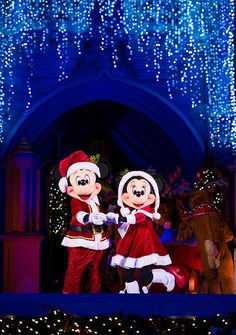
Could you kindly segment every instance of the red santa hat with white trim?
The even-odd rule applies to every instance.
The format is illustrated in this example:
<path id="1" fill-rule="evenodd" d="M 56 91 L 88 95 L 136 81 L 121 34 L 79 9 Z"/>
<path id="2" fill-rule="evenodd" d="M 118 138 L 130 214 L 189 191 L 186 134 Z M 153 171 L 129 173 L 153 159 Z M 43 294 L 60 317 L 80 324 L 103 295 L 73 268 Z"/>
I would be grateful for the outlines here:
<path id="1" fill-rule="evenodd" d="M 67 157 L 62 160 L 59 164 L 59 171 L 62 177 L 59 181 L 59 188 L 63 194 L 64 193 L 65 193 L 68 187 L 68 179 L 71 174 L 78 170 L 82 169 L 86 169 L 90 171 L 93 171 L 99 178 L 100 176 L 100 172 L 99 168 L 96 164 L 91 162 L 89 157 L 82 151 L 75 151 Z"/>
<path id="2" fill-rule="evenodd" d="M 121 214 L 125 216 L 125 215 L 130 214 L 130 212 L 129 208 L 125 207 L 124 206 L 123 202 L 121 197 L 123 193 L 123 189 L 125 185 L 131 178 L 136 177 L 141 177 L 145 179 L 149 182 L 153 189 L 155 197 L 154 212 L 152 215 L 152 219 L 156 220 L 160 219 L 161 215 L 157 212 L 158 209 L 160 204 L 160 200 L 159 191 L 157 183 L 153 177 L 149 174 L 143 171 L 132 171 L 125 174 L 120 181 L 118 188 L 118 199 L 117 203 L 121 208 Z M 147 213 L 148 217 L 151 213 Z"/>

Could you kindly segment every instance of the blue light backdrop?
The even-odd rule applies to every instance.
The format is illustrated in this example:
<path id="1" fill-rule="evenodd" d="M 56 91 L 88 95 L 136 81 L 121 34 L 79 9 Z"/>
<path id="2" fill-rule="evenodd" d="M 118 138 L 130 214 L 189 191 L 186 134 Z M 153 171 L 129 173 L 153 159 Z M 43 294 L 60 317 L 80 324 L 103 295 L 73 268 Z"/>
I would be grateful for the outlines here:
<path id="1" fill-rule="evenodd" d="M 69 60 L 68 49 L 72 44 L 77 48 L 78 57 L 82 55 L 83 50 L 82 46 L 85 41 L 95 38 L 101 51 L 111 50 L 113 67 L 117 68 L 119 64 L 119 49 L 121 41 L 125 46 L 128 60 L 132 62 L 132 54 L 139 52 L 145 55 L 146 70 L 151 72 L 158 83 L 162 73 L 166 72 L 166 83 L 170 99 L 172 99 L 173 91 L 190 96 L 193 108 L 202 118 L 208 122 L 209 135 L 212 146 L 231 148 L 232 152 L 236 153 L 236 115 L 234 53 L 235 15 L 235 6 L 233 0 L 156 0 L 149 1 L 135 0 L 4 0 L 0 6 L 0 140 L 3 142 L 10 124 L 16 119 L 17 108 L 13 110 L 14 96 L 17 79 L 15 75 L 15 70 L 22 63 L 26 64 L 28 74 L 26 82 L 28 99 L 23 113 L 27 113 L 32 103 L 34 95 L 32 88 L 32 81 L 35 75 L 33 57 L 35 51 L 45 53 L 51 43 L 56 44 L 58 73 L 58 81 L 62 82 L 70 77 L 67 65 Z"/>

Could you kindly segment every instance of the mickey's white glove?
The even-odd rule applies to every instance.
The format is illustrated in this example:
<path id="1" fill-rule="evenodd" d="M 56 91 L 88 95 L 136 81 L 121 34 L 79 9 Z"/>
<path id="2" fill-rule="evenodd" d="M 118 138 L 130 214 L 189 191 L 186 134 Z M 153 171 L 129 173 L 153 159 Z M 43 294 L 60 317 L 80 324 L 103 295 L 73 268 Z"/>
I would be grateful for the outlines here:
<path id="1" fill-rule="evenodd" d="M 114 212 L 110 212 L 106 214 L 106 222 L 107 224 L 111 224 L 113 223 L 118 224 L 119 214 L 113 213 Z"/>
<path id="2" fill-rule="evenodd" d="M 90 213 L 89 216 L 89 222 L 93 223 L 95 225 L 102 225 L 106 220 L 106 215 L 102 213 L 98 212 L 100 213 Z"/>

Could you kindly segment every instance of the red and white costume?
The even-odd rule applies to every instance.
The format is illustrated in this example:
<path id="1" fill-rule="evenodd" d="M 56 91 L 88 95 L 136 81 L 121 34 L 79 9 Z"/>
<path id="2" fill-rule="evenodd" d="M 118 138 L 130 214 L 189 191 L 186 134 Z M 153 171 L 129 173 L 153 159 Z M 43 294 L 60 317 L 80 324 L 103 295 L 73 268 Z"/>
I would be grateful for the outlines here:
<path id="1" fill-rule="evenodd" d="M 98 166 L 90 161 L 89 157 L 82 151 L 77 151 L 72 154 L 60 162 L 59 169 L 62 176 L 59 182 L 59 187 L 62 192 L 66 192 L 71 198 L 71 210 L 72 218 L 66 236 L 63 238 L 62 245 L 68 248 L 68 265 L 64 282 L 63 293 L 77 293 L 84 292 L 86 287 L 86 291 L 90 293 L 99 293 L 101 289 L 102 276 L 105 254 L 105 250 L 109 247 L 110 243 L 106 233 L 106 228 L 100 216 L 105 214 L 100 212 L 100 208 L 97 195 L 101 189 L 101 185 L 96 180 L 96 175 L 100 178 L 100 172 Z M 86 274 L 88 276 L 87 281 L 85 278 Z M 89 276 L 87 272 L 89 268 Z"/>
<path id="2" fill-rule="evenodd" d="M 132 224 L 129 224 L 129 218 L 126 225 L 126 223 L 122 224 L 127 226 L 127 230 L 123 237 L 118 242 L 116 251 L 116 255 L 112 257 L 111 265 L 115 266 L 116 265 L 126 268 L 141 268 L 148 265 L 156 265 L 163 266 L 171 264 L 171 260 L 164 247 L 162 243 L 154 230 L 152 220 L 143 212 L 147 212 L 151 213 L 153 211 L 151 207 L 148 206 L 141 209 L 143 210 L 133 210 L 130 215 L 130 220 L 132 220 Z"/>
<path id="3" fill-rule="evenodd" d="M 91 213 L 96 213 L 100 212 L 100 207 L 97 199 L 95 202 L 91 199 L 87 201 L 81 201 L 72 197 L 71 202 L 71 210 L 72 218 L 66 236 L 63 238 L 62 245 L 68 247 L 81 247 L 88 248 L 94 250 L 102 250 L 106 249 L 111 245 L 104 230 L 104 226 L 102 227 L 101 232 L 95 231 L 96 229 L 101 227 L 100 226 L 96 226 L 91 223 L 84 224 L 83 220 L 86 214 Z M 82 228 L 80 231 L 78 227 Z"/>
<path id="4" fill-rule="evenodd" d="M 175 279 L 173 275 L 168 273 L 163 269 L 158 269 L 152 270 L 152 266 L 165 266 L 171 264 L 172 262 L 163 245 L 156 233 L 152 219 L 156 220 L 160 218 L 160 214 L 157 212 L 159 207 L 159 192 L 157 184 L 153 177 L 147 173 L 142 171 L 131 171 L 124 175 L 119 183 L 118 192 L 118 199 L 117 203 L 120 207 L 120 215 L 108 213 L 107 216 L 108 220 L 112 220 L 119 225 L 118 230 L 121 236 L 116 249 L 116 254 L 111 258 L 111 266 L 119 266 L 125 269 L 125 289 L 120 293 L 140 293 L 139 284 L 135 278 L 135 274 L 134 269 L 140 269 L 142 282 L 149 281 L 148 285 L 142 283 L 142 291 L 148 294 L 148 289 L 152 283 L 162 283 L 167 287 L 167 291 L 171 291 L 174 287 Z"/>

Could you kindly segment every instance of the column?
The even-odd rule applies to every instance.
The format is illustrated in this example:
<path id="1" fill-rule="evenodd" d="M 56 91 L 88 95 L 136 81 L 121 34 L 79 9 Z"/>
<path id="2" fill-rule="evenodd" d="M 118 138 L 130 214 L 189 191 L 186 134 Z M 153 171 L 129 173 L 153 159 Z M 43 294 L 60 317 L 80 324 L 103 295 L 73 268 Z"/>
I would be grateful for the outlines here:
<path id="1" fill-rule="evenodd" d="M 40 229 L 40 176 L 41 160 L 39 156 L 33 152 L 25 140 L 22 141 L 13 152 L 9 156 L 5 168 L 5 233 L 20 232 L 38 232 Z"/>
<path id="2" fill-rule="evenodd" d="M 3 243 L 3 292 L 12 293 L 39 293 L 40 248 L 40 243 L 43 237 L 40 234 L 40 178 L 41 160 L 39 156 L 33 152 L 25 139 L 23 139 L 13 152 L 9 156 L 5 165 L 5 211 L 4 234 L 0 238 Z"/>

